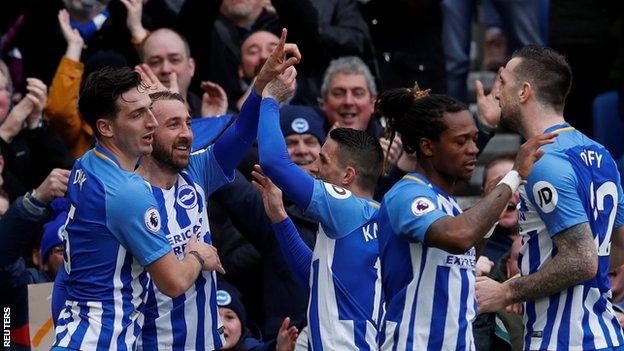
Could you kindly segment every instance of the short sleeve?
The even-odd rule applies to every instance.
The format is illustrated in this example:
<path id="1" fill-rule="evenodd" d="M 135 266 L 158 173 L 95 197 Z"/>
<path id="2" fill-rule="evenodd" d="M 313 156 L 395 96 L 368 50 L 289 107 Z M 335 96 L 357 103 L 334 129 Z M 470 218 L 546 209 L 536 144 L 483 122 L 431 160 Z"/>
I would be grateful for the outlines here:
<path id="1" fill-rule="evenodd" d="M 315 180 L 314 185 L 313 194 L 305 214 L 319 221 L 325 234 L 330 238 L 337 239 L 347 235 L 370 220 L 380 205 L 371 200 L 369 201 L 359 198 L 346 189 L 320 180 Z"/>
<path id="2" fill-rule="evenodd" d="M 224 185 L 233 181 L 235 177 L 235 172 L 230 176 L 226 175 L 217 161 L 213 153 L 214 146 L 209 147 L 192 153 L 190 159 L 189 167 L 187 169 L 193 179 L 201 185 L 207 196 Z"/>
<path id="3" fill-rule="evenodd" d="M 533 170 L 529 176 L 525 188 L 527 196 L 544 223 L 551 237 L 575 225 L 589 221 L 586 212 L 578 193 L 577 188 L 580 184 L 572 166 L 568 160 L 551 154 L 547 154 L 535 164 Z"/>
<path id="4" fill-rule="evenodd" d="M 427 186 L 423 185 L 414 185 L 407 188 L 402 188 L 387 195 L 384 203 L 393 231 L 399 236 L 411 242 L 424 242 L 425 236 L 429 227 L 436 221 L 442 217 L 449 215 L 438 207 L 436 194 Z"/>
<path id="5" fill-rule="evenodd" d="M 106 203 L 107 225 L 112 234 L 116 237 L 125 249 L 129 251 L 142 266 L 147 266 L 172 250 L 161 228 L 162 222 L 155 199 L 147 184 L 141 180 L 128 181 L 126 185 L 117 190 L 107 194 Z"/>

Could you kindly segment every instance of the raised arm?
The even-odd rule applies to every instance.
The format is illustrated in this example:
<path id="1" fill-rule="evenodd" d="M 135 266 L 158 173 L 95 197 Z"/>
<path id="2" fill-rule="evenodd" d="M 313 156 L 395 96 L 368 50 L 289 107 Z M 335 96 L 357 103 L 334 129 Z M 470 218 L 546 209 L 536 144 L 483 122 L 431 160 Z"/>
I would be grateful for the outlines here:
<path id="1" fill-rule="evenodd" d="M 437 247 L 449 252 L 458 254 L 463 253 L 480 241 L 499 218 L 501 213 L 505 209 L 510 198 L 520 183 L 520 178 L 525 179 L 531 172 L 533 164 L 545 153 L 538 148 L 553 141 L 557 134 L 551 133 L 533 137 L 523 144 L 518 152 L 513 169 L 491 192 L 470 209 L 456 217 L 446 216 L 437 220 L 428 228 L 425 238 L 427 245 Z"/>
<path id="2" fill-rule="evenodd" d="M 310 268 L 312 260 L 312 252 L 301 238 L 301 237 L 293 223 L 287 214 L 283 205 L 281 190 L 273 184 L 270 179 L 260 174 L 261 168 L 256 165 L 255 170 L 252 174 L 254 178 L 253 185 L 262 195 L 265 211 L 273 224 L 273 228 L 282 253 L 286 262 L 294 273 L 298 281 L 306 290 L 309 289 L 309 284 Z"/>
<path id="3" fill-rule="evenodd" d="M 226 174 L 231 174 L 254 141 L 257 135 L 260 104 L 260 97 L 268 83 L 272 81 L 287 69 L 299 61 L 300 55 L 296 45 L 285 43 L 287 32 L 284 28 L 278 45 L 274 50 L 261 69 L 254 83 L 249 96 L 241 108 L 241 112 L 235 122 L 227 129 L 216 143 L 214 149 L 215 156 L 218 162 Z M 286 55 L 293 56 L 286 59 Z"/>

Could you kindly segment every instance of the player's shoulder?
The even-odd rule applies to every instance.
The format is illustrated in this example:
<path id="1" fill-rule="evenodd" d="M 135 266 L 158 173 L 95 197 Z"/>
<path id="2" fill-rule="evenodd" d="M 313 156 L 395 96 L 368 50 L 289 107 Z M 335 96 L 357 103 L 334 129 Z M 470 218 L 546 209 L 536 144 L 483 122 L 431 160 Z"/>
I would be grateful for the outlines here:
<path id="1" fill-rule="evenodd" d="M 428 180 L 421 175 L 416 173 L 411 173 L 406 175 L 389 190 L 384 197 L 384 200 L 392 200 L 396 199 L 401 200 L 408 198 L 412 198 L 421 196 L 425 197 L 436 198 L 436 194 Z"/>
<path id="2" fill-rule="evenodd" d="M 399 212 L 408 208 L 405 204 L 412 204 L 410 210 L 415 213 L 424 213 L 432 210 L 437 207 L 437 195 L 428 180 L 421 175 L 414 173 L 410 173 L 394 185 L 384 196 L 382 204 L 386 211 Z"/>

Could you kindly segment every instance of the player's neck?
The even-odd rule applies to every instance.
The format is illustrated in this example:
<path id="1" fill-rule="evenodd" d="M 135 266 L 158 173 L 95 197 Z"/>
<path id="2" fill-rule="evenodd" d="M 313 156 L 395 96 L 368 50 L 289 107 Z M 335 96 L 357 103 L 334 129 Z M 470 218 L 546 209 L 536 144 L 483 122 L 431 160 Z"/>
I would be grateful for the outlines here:
<path id="1" fill-rule="evenodd" d="M 111 141 L 107 139 L 101 139 L 97 141 L 99 145 L 111 153 L 115 157 L 121 168 L 129 172 L 134 172 L 137 161 L 139 155 L 129 154 L 125 153 Z"/>
<path id="2" fill-rule="evenodd" d="M 439 172 L 428 162 L 417 163 L 416 172 L 423 174 L 430 182 L 434 184 L 439 188 L 443 190 L 447 195 L 454 195 L 454 189 L 457 178 L 453 177 L 449 177 Z"/>
<path id="3" fill-rule="evenodd" d="M 152 185 L 164 189 L 170 189 L 175 183 L 178 177 L 178 171 L 172 168 L 162 165 L 151 156 L 147 156 L 142 159 L 140 167 L 137 169 L 137 173 L 147 180 Z"/>
<path id="4" fill-rule="evenodd" d="M 555 125 L 563 124 L 565 121 L 562 112 L 551 109 L 540 109 L 536 108 L 529 111 L 525 112 L 525 116 L 521 121 L 521 135 L 526 139 L 543 134 L 545 130 Z"/>
<path id="5" fill-rule="evenodd" d="M 365 198 L 373 198 L 373 193 L 374 192 L 365 190 L 358 186 L 354 185 L 350 186 L 348 190 L 349 190 L 355 195 L 358 197 Z"/>

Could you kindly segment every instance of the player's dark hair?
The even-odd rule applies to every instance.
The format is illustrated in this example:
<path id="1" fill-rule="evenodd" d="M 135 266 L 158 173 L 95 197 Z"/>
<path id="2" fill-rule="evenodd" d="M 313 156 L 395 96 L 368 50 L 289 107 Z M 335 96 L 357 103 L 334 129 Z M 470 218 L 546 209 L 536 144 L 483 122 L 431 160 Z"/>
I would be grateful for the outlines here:
<path id="1" fill-rule="evenodd" d="M 355 168 L 358 174 L 357 183 L 362 189 L 373 191 L 381 174 L 383 165 L 383 151 L 378 141 L 368 133 L 350 128 L 337 128 L 330 131 L 329 137 L 338 144 L 338 161 L 344 166 L 350 166 Z"/>
<path id="2" fill-rule="evenodd" d="M 134 88 L 139 89 L 145 89 L 141 84 L 141 77 L 138 73 L 128 68 L 104 68 L 90 74 L 81 84 L 78 104 L 78 108 L 81 116 L 91 127 L 98 138 L 100 135 L 96 125 L 97 120 L 103 118 L 114 119 L 119 110 L 117 103 L 117 99 L 123 96 L 122 94 Z"/>
<path id="3" fill-rule="evenodd" d="M 442 118 L 445 113 L 454 113 L 469 109 L 465 104 L 446 95 L 430 94 L 426 91 L 419 90 L 417 86 L 413 88 L 398 88 L 385 91 L 377 100 L 375 106 L 375 114 L 386 117 L 386 137 L 392 141 L 398 132 L 401 136 L 403 148 L 407 153 L 416 153 L 417 157 L 422 157 L 419 143 L 422 138 L 438 141 L 441 133 L 448 128 Z"/>
<path id="4" fill-rule="evenodd" d="M 526 81 L 534 86 L 536 98 L 541 102 L 551 106 L 558 111 L 562 111 L 572 83 L 572 71 L 564 56 L 551 49 L 533 45 L 529 45 L 521 48 L 515 51 L 512 56 L 514 58 L 521 58 L 520 62 L 513 70 L 519 82 Z"/>

